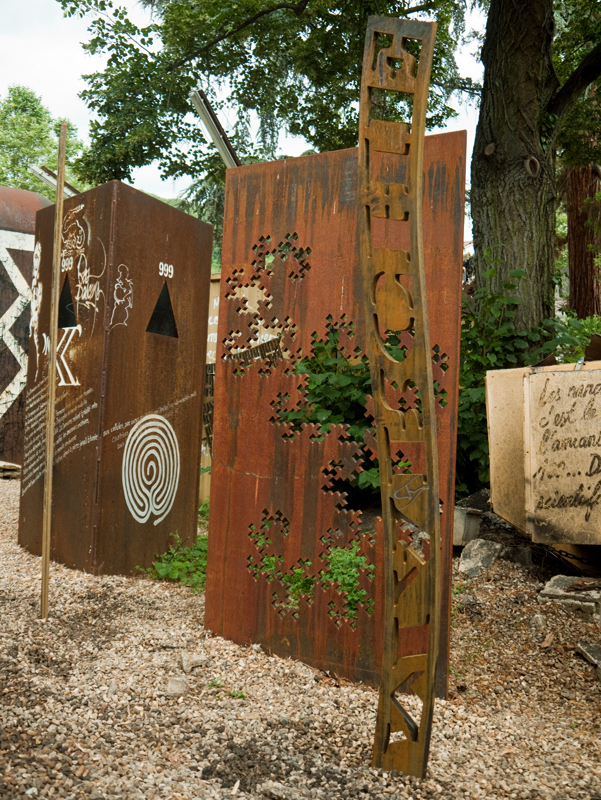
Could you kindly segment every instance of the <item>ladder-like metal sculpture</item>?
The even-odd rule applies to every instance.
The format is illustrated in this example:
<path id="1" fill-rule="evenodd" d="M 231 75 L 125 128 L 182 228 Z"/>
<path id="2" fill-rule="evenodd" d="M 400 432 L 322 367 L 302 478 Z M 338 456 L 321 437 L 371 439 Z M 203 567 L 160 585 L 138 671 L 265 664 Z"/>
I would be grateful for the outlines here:
<path id="1" fill-rule="evenodd" d="M 381 683 L 373 757 L 373 766 L 425 777 L 434 705 L 434 686 L 439 633 L 439 610 L 440 512 L 435 404 L 429 336 L 421 221 L 423 152 L 427 99 L 436 27 L 436 23 L 393 18 L 369 17 L 362 74 L 359 137 L 361 256 L 365 292 L 367 337 L 380 471 L 385 555 L 385 625 Z M 377 219 L 390 220 L 386 236 L 394 236 L 394 226 L 410 226 L 410 251 L 372 246 Z M 387 93 L 401 92 L 411 96 L 413 114 L 411 126 L 383 119 Z M 410 473 L 400 466 L 403 442 L 420 442 L 425 452 L 426 474 Z M 429 560 L 400 537 L 403 517 L 429 536 Z M 396 154 L 396 167 L 405 160 L 408 183 L 386 182 L 386 157 L 378 155 L 379 174 L 372 154 Z M 427 651 L 404 655 L 403 633 L 418 627 L 427 630 Z M 413 691 L 423 703 L 418 721 L 414 720 L 396 696 L 400 692 Z"/>

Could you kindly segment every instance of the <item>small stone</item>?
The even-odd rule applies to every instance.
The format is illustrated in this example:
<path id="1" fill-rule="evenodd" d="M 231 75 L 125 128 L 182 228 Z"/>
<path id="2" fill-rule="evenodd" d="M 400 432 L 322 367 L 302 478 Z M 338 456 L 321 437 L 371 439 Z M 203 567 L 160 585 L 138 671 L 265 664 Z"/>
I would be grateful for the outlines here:
<path id="1" fill-rule="evenodd" d="M 257 786 L 257 791 L 260 796 L 271 798 L 271 800 L 299 800 L 303 797 L 297 790 L 286 787 L 278 783 L 272 781 L 268 781 L 261 785 Z"/>
<path id="2" fill-rule="evenodd" d="M 181 656 L 181 662 L 183 671 L 188 674 L 195 668 L 203 665 L 206 661 L 206 657 L 201 654 L 190 653 L 189 651 L 182 651 Z"/>
<path id="3" fill-rule="evenodd" d="M 547 623 L 547 619 L 545 615 L 539 613 L 534 615 L 530 621 L 530 625 L 532 628 L 539 629 L 546 627 Z"/>
<path id="4" fill-rule="evenodd" d="M 108 693 L 109 695 L 113 695 L 117 693 L 118 692 L 118 688 L 117 684 L 113 681 L 111 681 L 108 688 Z"/>
<path id="5" fill-rule="evenodd" d="M 186 694 L 188 690 L 188 683 L 186 679 L 181 677 L 173 677 L 169 679 L 165 693 L 167 696 L 176 697 Z"/>
<path id="6" fill-rule="evenodd" d="M 475 576 L 484 569 L 490 568 L 499 555 L 503 547 L 500 543 L 479 539 L 474 539 L 465 546 L 460 561 L 459 570 L 470 577 Z"/>
<path id="7" fill-rule="evenodd" d="M 95 787 L 91 790 L 90 795 L 90 800 L 103 800 L 104 796 L 101 790 Z"/>

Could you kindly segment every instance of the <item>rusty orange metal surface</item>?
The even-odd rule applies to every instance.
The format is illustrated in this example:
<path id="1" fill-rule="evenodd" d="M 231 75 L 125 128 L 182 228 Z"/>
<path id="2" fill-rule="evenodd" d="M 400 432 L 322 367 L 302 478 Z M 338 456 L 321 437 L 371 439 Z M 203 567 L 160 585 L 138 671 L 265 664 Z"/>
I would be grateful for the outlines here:
<path id="1" fill-rule="evenodd" d="M 183 540 L 195 541 L 196 535 L 202 404 L 212 238 L 212 227 L 132 188 L 115 181 L 65 201 L 57 358 L 58 373 L 52 516 L 52 559 L 92 573 L 130 574 L 139 566 L 149 566 L 157 552 L 165 551 L 170 535 L 177 532 Z M 48 362 L 45 344 L 48 329 L 54 207 L 38 213 L 32 289 L 32 307 L 19 542 L 33 553 L 40 553 L 44 475 L 44 430 Z"/>
<path id="2" fill-rule="evenodd" d="M 27 352 L 30 306 L 30 289 L 33 261 L 33 254 L 36 211 L 51 204 L 47 197 L 33 192 L 0 186 L 0 460 L 21 464 L 23 451 L 24 398 L 27 368 Z"/>
<path id="3" fill-rule="evenodd" d="M 383 649 L 379 699 L 372 760 L 373 766 L 425 778 L 433 719 L 440 616 L 440 488 L 438 469 L 436 406 L 443 397 L 433 376 L 433 365 L 446 368 L 448 360 L 437 345 L 431 347 L 422 236 L 423 184 L 422 180 L 426 111 L 436 29 L 436 22 L 369 16 L 362 69 L 359 132 L 359 195 L 360 259 L 364 282 L 365 322 L 380 480 L 384 561 Z M 413 95 L 410 125 L 381 119 L 380 95 L 383 91 Z M 410 238 L 403 248 L 392 247 L 391 238 L 374 245 L 373 223 L 383 218 Z M 384 153 L 406 161 L 406 174 L 401 182 L 388 175 Z M 424 640 L 419 652 L 403 653 L 405 639 L 412 640 L 417 630 Z M 410 713 L 403 696 L 412 691 L 421 701 L 421 710 Z M 407 459 L 407 449 L 419 450 L 423 466 L 416 470 L 413 458 Z M 409 521 L 414 527 L 410 543 L 403 537 Z M 422 536 L 427 536 L 429 557 L 424 557 Z M 419 60 L 408 50 L 409 44 L 419 48 Z M 375 154 L 380 153 L 379 172 L 372 164 Z"/>
<path id="4" fill-rule="evenodd" d="M 364 308 L 357 219 L 358 176 L 357 149 L 352 149 L 238 168 L 227 172 L 215 401 L 205 626 L 215 633 L 243 644 L 257 642 L 281 656 L 290 656 L 352 680 L 379 685 L 382 650 L 383 552 L 381 521 L 374 512 L 351 508 L 341 487 L 363 469 L 364 453 L 341 424 L 324 435 L 317 425 L 304 425 L 299 432 L 283 418 L 306 403 L 306 382 L 297 367 L 334 334 L 342 354 L 356 362 L 365 355 Z M 446 690 L 457 400 L 458 379 L 466 133 L 460 132 L 426 137 L 424 164 L 424 254 L 432 343 L 442 359 L 434 374 L 440 388 L 437 412 L 442 534 L 443 615 L 439 693 Z M 359 570 L 359 586 L 366 593 L 355 609 L 349 607 L 345 594 L 327 575 L 342 550 L 357 551 L 365 560 Z M 403 233 L 384 219 L 373 221 L 374 246 L 407 247 Z M 396 156 L 383 155 L 377 169 L 402 183 L 407 165 Z M 403 643 L 408 652 L 420 652 L 427 631 L 417 630 Z M 258 287 L 263 297 L 256 310 L 250 309 L 244 294 L 247 287 Z M 260 353 L 259 329 L 264 340 L 271 334 L 270 353 Z M 414 471 L 421 469 L 420 452 L 411 453 Z"/>

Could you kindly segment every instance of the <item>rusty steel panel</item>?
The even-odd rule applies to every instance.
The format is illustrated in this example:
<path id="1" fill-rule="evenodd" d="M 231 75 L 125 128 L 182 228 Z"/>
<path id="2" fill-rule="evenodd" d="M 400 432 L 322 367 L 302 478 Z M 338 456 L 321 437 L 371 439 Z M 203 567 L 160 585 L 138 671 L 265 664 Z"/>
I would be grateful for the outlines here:
<path id="1" fill-rule="evenodd" d="M 65 201 L 64 212 L 57 360 L 57 389 L 52 518 L 52 559 L 97 574 L 129 574 L 138 566 L 149 566 L 155 554 L 166 549 L 170 534 L 177 532 L 183 540 L 195 540 L 200 452 L 200 437 L 212 235 L 210 226 L 126 185 L 115 181 Z M 44 424 L 48 363 L 45 347 L 50 316 L 50 288 L 54 207 L 38 213 L 35 246 L 23 472 L 19 532 L 19 542 L 33 553 L 40 553 L 44 473 Z"/>
<path id="2" fill-rule="evenodd" d="M 27 369 L 27 351 L 35 225 L 35 215 L 38 210 L 51 204 L 42 194 L 0 186 L 0 460 L 21 464 L 23 451 L 24 397 Z"/>
<path id="3" fill-rule="evenodd" d="M 383 650 L 379 700 L 373 751 L 373 766 L 425 778 L 427 767 L 434 706 L 440 618 L 440 494 L 436 429 L 436 395 L 432 362 L 441 363 L 441 352 L 431 348 L 422 237 L 422 177 L 426 111 L 436 28 L 436 23 L 371 16 L 368 21 L 362 71 L 359 132 L 359 198 L 360 260 L 363 273 L 367 348 L 371 372 L 372 410 L 375 423 L 381 494 L 384 567 Z M 413 96 L 411 125 L 381 119 L 381 92 L 402 92 Z M 389 241 L 374 243 L 372 223 L 385 218 L 391 226 L 408 230 L 410 247 L 394 248 Z M 392 181 L 381 163 L 373 165 L 375 152 L 399 156 L 408 164 L 403 182 Z M 403 652 L 403 639 L 413 637 L 416 630 L 428 636 L 417 652 Z M 402 693 L 415 692 L 422 706 L 413 716 L 403 703 Z M 407 464 L 408 448 L 421 450 L 420 469 Z M 408 521 L 415 527 L 409 543 L 403 535 Z M 427 535 L 428 556 L 424 555 L 422 535 Z"/>
<path id="4" fill-rule="evenodd" d="M 339 487 L 362 469 L 363 453 L 342 425 L 323 435 L 314 424 L 297 431 L 283 417 L 306 403 L 304 377 L 296 372 L 300 362 L 333 335 L 352 364 L 365 356 L 363 284 L 359 266 L 357 149 L 348 150 L 241 167 L 227 172 L 215 401 L 205 627 L 242 644 L 258 642 L 279 655 L 293 657 L 348 679 L 379 685 L 382 648 L 383 548 L 381 523 L 373 509 L 363 513 L 349 506 Z M 440 360 L 433 369 L 440 388 L 437 416 L 442 502 L 443 596 L 450 595 L 456 419 L 458 379 L 466 132 L 426 136 L 424 166 L 424 256 L 432 341 Z M 347 607 L 344 593 L 325 575 L 339 551 L 356 547 L 367 560 L 359 571 L 359 586 L 366 593 L 354 612 Z M 374 246 L 408 247 L 407 235 L 384 219 L 374 221 Z M 400 156 L 375 156 L 392 181 L 403 181 L 407 165 Z M 425 632 L 418 628 L 404 646 L 419 653 Z M 264 295 L 252 310 L 247 302 L 249 288 Z M 259 342 L 259 331 L 271 331 L 273 343 Z M 441 652 L 446 655 L 447 633 L 442 625 Z M 412 454 L 416 471 L 422 468 L 418 451 Z M 443 662 L 442 692 L 446 681 Z"/>

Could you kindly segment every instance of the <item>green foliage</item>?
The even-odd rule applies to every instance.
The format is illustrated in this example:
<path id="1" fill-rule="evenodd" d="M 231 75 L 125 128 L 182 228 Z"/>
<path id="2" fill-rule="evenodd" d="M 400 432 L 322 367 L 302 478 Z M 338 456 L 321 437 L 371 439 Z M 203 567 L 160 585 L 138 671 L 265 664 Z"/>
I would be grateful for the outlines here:
<path id="1" fill-rule="evenodd" d="M 555 0 L 554 5 L 556 31 L 553 43 L 553 63 L 561 85 L 565 83 L 583 60 L 601 41 L 601 0 Z M 600 99 L 601 79 L 597 79 L 582 91 L 562 121 L 558 142 L 562 163 L 574 166 L 587 166 L 591 163 L 601 164 L 601 140 L 598 133 L 601 128 L 601 104 Z"/>
<path id="2" fill-rule="evenodd" d="M 39 97 L 25 86 L 11 85 L 5 98 L 0 101 L 0 184 L 16 188 L 37 192 L 54 201 L 56 193 L 29 171 L 32 166 L 46 166 L 53 171 L 57 170 L 58 140 L 62 119 L 54 119 Z M 71 166 L 75 157 L 81 153 L 83 145 L 77 138 L 75 126 L 68 124 L 66 180 L 70 182 L 76 180 Z M 77 188 L 86 188 L 83 184 Z"/>
<path id="3" fill-rule="evenodd" d="M 326 430 L 331 425 L 348 423 L 351 439 L 362 440 L 364 431 L 371 426 L 365 415 L 366 396 L 371 390 L 371 383 L 368 360 L 365 356 L 360 359 L 349 359 L 340 347 L 340 332 L 332 325 L 326 336 L 326 341 L 318 341 L 314 343 L 312 356 L 301 360 L 295 370 L 296 374 L 306 375 L 306 399 L 299 410 L 287 411 L 280 411 L 278 422 L 292 422 L 292 430 L 300 430 L 302 423 L 317 423 Z"/>
<path id="4" fill-rule="evenodd" d="M 209 516 L 209 500 L 208 498 L 203 501 L 199 507 L 198 514 L 198 519 L 199 523 L 206 526 L 208 524 Z"/>
<path id="5" fill-rule="evenodd" d="M 165 553 L 157 555 L 152 567 L 146 569 L 138 568 L 156 579 L 174 581 L 190 587 L 194 595 L 205 588 L 206 578 L 207 552 L 208 541 L 206 535 L 199 536 L 194 544 L 186 547 L 182 545 L 180 537 L 176 534 L 172 534 L 175 542 Z"/>
<path id="6" fill-rule="evenodd" d="M 509 274 L 514 281 L 505 283 L 502 291 L 492 291 L 487 285 L 476 291 L 473 303 L 466 302 L 463 309 L 462 326 L 457 458 L 456 492 L 459 498 L 489 485 L 489 456 L 485 396 L 485 375 L 488 370 L 513 368 L 536 363 L 550 353 L 555 353 L 559 359 L 572 358 L 586 339 L 585 326 L 572 317 L 545 320 L 541 326 L 529 331 L 515 331 L 513 319 L 520 300 L 514 293 L 525 276 L 524 270 L 514 270 Z M 488 281 L 495 276 L 496 271 L 493 267 L 484 276 Z M 495 262 L 488 251 L 488 260 Z"/>
<path id="7" fill-rule="evenodd" d="M 247 699 L 247 695 L 245 692 L 238 690 L 230 690 L 232 691 L 228 692 L 228 696 L 229 696 L 236 699 Z"/>
<path id="8" fill-rule="evenodd" d="M 359 588 L 359 579 L 358 574 L 359 570 L 366 567 L 367 559 L 359 554 L 360 543 L 356 541 L 351 543 L 350 548 L 332 548 L 328 560 L 328 568 L 324 574 L 330 582 L 340 582 L 340 591 L 347 591 L 347 617 L 355 618 L 358 604 L 366 602 L 367 594 L 364 590 Z M 375 565 L 369 565 L 369 572 L 373 580 L 375 570 Z M 367 602 L 367 608 L 370 613 L 373 609 L 373 601 Z"/>
<path id="9" fill-rule="evenodd" d="M 556 321 L 556 328 L 561 336 L 556 341 L 556 349 L 555 354 L 559 363 L 573 363 L 584 357 L 586 347 L 589 343 L 593 334 L 601 335 L 601 318 L 595 315 L 581 320 L 578 319 L 575 312 L 567 309 Z"/>
<path id="10" fill-rule="evenodd" d="M 129 178 L 133 169 L 158 159 L 164 176 L 192 175 L 196 178 L 211 171 L 208 159 L 216 150 L 207 143 L 187 97 L 192 88 L 201 85 L 223 118 L 234 120 L 229 132 L 240 156 L 274 158 L 282 129 L 304 137 L 318 152 L 356 145 L 361 64 L 368 15 L 375 14 L 437 20 L 438 26 L 428 110 L 428 127 L 435 127 L 457 114 L 448 103 L 456 89 L 474 93 L 478 88 L 459 75 L 453 52 L 464 36 L 465 0 L 435 0 L 412 11 L 412 0 L 372 0 L 351 4 L 338 0 L 304 0 L 288 6 L 266 4 L 263 0 L 225 3 L 214 0 L 145 0 L 155 11 L 151 24 L 138 28 L 128 19 L 126 11 L 110 0 L 59 0 L 66 15 L 91 15 L 90 40 L 83 46 L 91 53 L 107 54 L 105 71 L 86 76 L 87 89 L 81 94 L 96 118 L 91 127 L 91 147 L 78 164 L 81 173 L 93 182 Z M 247 136 L 251 110 L 259 117 L 260 145 L 254 148 Z M 394 119 L 407 118 L 407 102 L 400 97 L 391 110 Z"/>
<path id="11" fill-rule="evenodd" d="M 556 237 L 555 258 L 553 278 L 557 294 L 562 301 L 567 301 L 569 297 L 569 264 L 568 259 L 567 236 L 568 229 L 567 222 L 567 212 L 559 206 L 556 213 Z"/>
<path id="12" fill-rule="evenodd" d="M 311 597 L 317 581 L 325 587 L 332 583 L 340 583 L 339 591 L 346 592 L 346 616 L 350 619 L 356 618 L 358 603 L 365 603 L 369 614 L 373 609 L 373 601 L 367 599 L 367 592 L 359 587 L 359 570 L 367 568 L 373 580 L 375 565 L 367 565 L 367 558 L 359 553 L 360 545 L 358 541 L 353 541 L 348 548 L 331 548 L 326 559 L 327 567 L 320 574 L 319 579 L 306 575 L 304 567 L 295 567 L 290 575 L 282 573 L 278 566 L 283 562 L 283 557 L 263 555 L 261 566 L 256 566 L 253 571 L 256 576 L 261 575 L 270 580 L 277 578 L 283 583 L 288 585 L 290 598 L 288 608 L 297 608 L 300 597 Z M 258 547 L 266 542 L 257 540 Z M 307 562 L 305 567 L 310 567 L 312 562 Z"/>
<path id="13" fill-rule="evenodd" d="M 368 359 L 364 356 L 360 358 L 349 358 L 340 345 L 340 332 L 333 324 L 328 330 L 325 341 L 314 342 L 312 355 L 300 361 L 295 370 L 297 374 L 306 376 L 306 398 L 297 410 L 279 410 L 277 421 L 292 423 L 292 431 L 300 431 L 302 424 L 309 423 L 319 424 L 322 433 L 326 433 L 331 425 L 342 424 L 349 425 L 349 437 L 363 446 L 365 432 L 373 426 L 367 416 L 365 407 L 367 396 L 371 391 L 371 382 Z M 364 469 L 349 485 L 354 488 L 371 493 L 379 492 L 380 483 L 378 467 L 364 447 Z"/>

